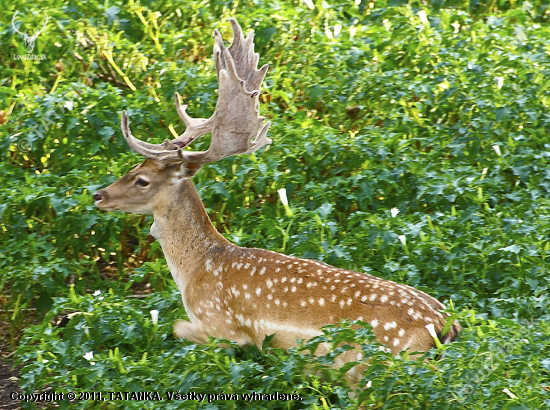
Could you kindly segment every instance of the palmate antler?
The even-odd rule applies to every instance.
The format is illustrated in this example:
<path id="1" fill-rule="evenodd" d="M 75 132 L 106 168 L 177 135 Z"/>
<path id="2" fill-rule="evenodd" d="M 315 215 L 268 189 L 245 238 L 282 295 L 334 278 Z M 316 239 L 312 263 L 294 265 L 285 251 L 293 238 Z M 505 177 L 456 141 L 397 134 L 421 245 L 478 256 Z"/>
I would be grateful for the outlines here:
<path id="1" fill-rule="evenodd" d="M 172 141 L 166 140 L 161 144 L 151 144 L 135 138 L 131 133 L 126 112 L 122 113 L 122 132 L 130 147 L 137 153 L 165 164 L 176 162 L 203 164 L 211 163 L 232 155 L 250 153 L 272 142 L 266 135 L 271 122 L 261 125 L 265 118 L 259 115 L 259 99 L 260 87 L 267 70 L 267 64 L 257 69 L 259 54 L 254 52 L 253 34 L 251 32 L 245 40 L 241 28 L 235 19 L 230 19 L 234 37 L 230 47 L 225 49 L 222 37 L 218 30 L 214 30 L 214 58 L 219 86 L 218 98 L 214 114 L 208 119 L 190 117 L 186 112 L 187 105 L 181 106 L 179 93 L 175 94 L 177 112 L 187 127 L 184 133 Z M 193 152 L 180 150 L 200 137 L 211 132 L 212 137 L 209 149 L 203 152 Z"/>

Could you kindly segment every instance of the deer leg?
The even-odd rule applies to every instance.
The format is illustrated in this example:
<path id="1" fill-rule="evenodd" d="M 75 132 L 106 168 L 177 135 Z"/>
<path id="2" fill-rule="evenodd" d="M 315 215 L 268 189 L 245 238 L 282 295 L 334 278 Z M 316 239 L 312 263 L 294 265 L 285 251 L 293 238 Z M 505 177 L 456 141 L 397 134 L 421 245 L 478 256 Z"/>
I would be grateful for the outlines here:
<path id="1" fill-rule="evenodd" d="M 174 332 L 175 336 L 179 338 L 183 338 L 198 344 L 204 344 L 208 342 L 208 335 L 205 331 L 202 323 L 194 323 L 187 321 L 179 320 L 174 323 Z"/>
<path id="2" fill-rule="evenodd" d="M 174 335 L 179 338 L 183 338 L 198 344 L 207 344 L 209 336 L 223 338 L 223 336 L 212 331 L 211 327 L 207 327 L 203 322 L 189 322 L 191 321 L 177 320 L 174 325 Z M 252 344 L 256 344 L 261 349 L 262 344 L 261 341 L 256 341 L 246 333 L 237 328 L 231 331 L 232 335 L 230 339 L 235 342 L 241 347 Z M 229 348 L 230 345 L 221 343 L 220 346 Z"/>

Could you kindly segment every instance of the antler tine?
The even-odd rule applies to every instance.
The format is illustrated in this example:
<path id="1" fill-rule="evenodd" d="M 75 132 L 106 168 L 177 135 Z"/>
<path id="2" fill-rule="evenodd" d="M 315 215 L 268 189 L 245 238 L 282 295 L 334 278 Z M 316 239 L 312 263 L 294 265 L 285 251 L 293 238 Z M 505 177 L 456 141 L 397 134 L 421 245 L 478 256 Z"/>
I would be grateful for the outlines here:
<path id="1" fill-rule="evenodd" d="M 262 66 L 258 71 L 257 67 L 259 60 L 259 54 L 254 52 L 254 33 L 250 32 L 245 40 L 241 27 L 235 19 L 230 19 L 234 36 L 232 43 L 228 49 L 232 57 L 235 64 L 237 75 L 245 81 L 247 91 L 259 90 L 268 68 L 267 65 Z M 220 51 L 224 49 L 222 37 L 217 30 L 214 33 L 216 42 L 215 47 L 215 54 L 217 47 Z M 219 73 L 220 69 L 217 64 L 216 68 Z M 221 68 L 228 69 L 225 66 Z"/>
<path id="2" fill-rule="evenodd" d="M 212 131 L 212 123 L 211 119 L 197 118 L 193 118 L 188 115 L 186 111 L 188 105 L 181 105 L 181 96 L 176 92 L 174 96 L 175 100 L 177 113 L 186 126 L 185 132 L 175 140 L 180 146 L 185 147 L 195 140 L 195 139 Z"/>
<path id="3" fill-rule="evenodd" d="M 21 26 L 15 27 L 15 25 L 17 22 L 16 17 L 19 12 L 20 11 L 16 11 L 13 16 L 12 19 L 12 26 L 16 33 L 20 34 L 21 35 L 25 35 L 18 30 L 18 28 Z"/>
<path id="4" fill-rule="evenodd" d="M 46 14 L 45 13 L 46 18 L 44 23 L 42 27 L 38 32 L 38 33 L 35 34 L 36 37 L 42 33 L 46 27 L 49 20 L 49 16 Z"/>
<path id="5" fill-rule="evenodd" d="M 267 133 L 271 124 L 271 121 L 266 121 L 268 122 L 264 123 L 259 133 L 254 141 L 251 141 L 251 146 L 249 150 L 245 152 L 246 154 L 251 153 L 266 145 L 268 145 L 272 143 L 271 139 L 267 137 Z"/>
<path id="6" fill-rule="evenodd" d="M 121 118 L 121 130 L 126 141 L 132 150 L 141 155 L 147 158 L 158 160 L 164 162 L 172 162 L 177 160 L 181 160 L 181 156 L 179 156 L 178 151 L 181 153 L 178 146 L 166 139 L 162 144 L 153 144 L 142 141 L 134 137 L 131 132 L 129 125 L 129 120 L 125 110 L 123 110 Z M 167 154 L 174 157 L 173 161 L 167 157 Z"/>
<path id="7" fill-rule="evenodd" d="M 268 68 L 267 64 L 257 69 L 259 55 L 254 53 L 253 34 L 249 34 L 245 40 L 241 28 L 235 19 L 230 19 L 234 36 L 233 42 L 229 48 L 225 48 L 222 37 L 218 30 L 214 30 L 214 59 L 219 85 L 218 99 L 214 114 L 208 119 L 190 117 L 186 111 L 187 105 L 181 105 L 179 93 L 175 93 L 176 111 L 186 126 L 185 132 L 173 141 L 166 140 L 161 144 L 152 144 L 141 141 L 132 136 L 126 114 L 122 115 L 122 129 L 127 142 L 133 150 L 146 157 L 165 163 L 180 161 L 199 164 L 211 163 L 232 155 L 250 153 L 272 142 L 266 135 L 271 123 L 262 124 L 265 118 L 259 116 L 259 89 Z M 209 150 L 202 152 L 180 151 L 199 137 L 210 132 L 213 133 Z"/>

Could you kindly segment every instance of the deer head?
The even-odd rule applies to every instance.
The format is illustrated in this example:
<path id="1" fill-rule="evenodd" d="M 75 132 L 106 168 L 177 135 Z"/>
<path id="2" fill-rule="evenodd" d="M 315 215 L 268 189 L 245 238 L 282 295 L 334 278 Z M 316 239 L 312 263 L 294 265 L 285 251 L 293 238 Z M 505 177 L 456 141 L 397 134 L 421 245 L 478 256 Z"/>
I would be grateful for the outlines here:
<path id="1" fill-rule="evenodd" d="M 21 27 L 21 23 L 16 27 L 17 22 L 16 17 L 19 11 L 16 11 L 13 16 L 11 24 L 15 32 L 21 35 L 24 41 L 25 48 L 26 48 L 28 53 L 32 53 L 35 45 L 36 40 L 38 37 L 44 30 L 47 25 L 49 19 L 48 15 L 45 15 L 45 21 L 41 29 L 35 32 L 30 36 L 27 33 L 27 29 L 23 34 L 19 30 L 20 25 Z"/>
<path id="2" fill-rule="evenodd" d="M 122 132 L 128 144 L 133 150 L 146 158 L 144 162 L 110 186 L 94 194 L 95 204 L 102 209 L 141 213 L 152 213 L 156 203 L 163 200 L 173 189 L 172 185 L 181 179 L 192 177 L 205 164 L 211 163 L 232 155 L 251 153 L 272 141 L 266 137 L 270 122 L 262 124 L 265 118 L 259 115 L 259 99 L 260 87 L 267 70 L 267 64 L 257 69 L 259 55 L 254 52 L 253 33 L 249 34 L 245 40 L 240 26 L 235 19 L 230 19 L 234 37 L 230 47 L 225 49 L 222 37 L 218 30 L 214 30 L 214 59 L 219 86 L 218 98 L 214 114 L 208 119 L 190 117 L 186 112 L 187 106 L 181 106 L 179 93 L 174 94 L 177 113 L 186 125 L 186 131 L 174 140 L 166 140 L 160 144 L 152 144 L 139 140 L 132 135 L 127 114 L 123 111 L 121 123 Z M 198 138 L 209 133 L 213 133 L 209 149 L 203 152 L 194 152 L 181 150 Z"/>

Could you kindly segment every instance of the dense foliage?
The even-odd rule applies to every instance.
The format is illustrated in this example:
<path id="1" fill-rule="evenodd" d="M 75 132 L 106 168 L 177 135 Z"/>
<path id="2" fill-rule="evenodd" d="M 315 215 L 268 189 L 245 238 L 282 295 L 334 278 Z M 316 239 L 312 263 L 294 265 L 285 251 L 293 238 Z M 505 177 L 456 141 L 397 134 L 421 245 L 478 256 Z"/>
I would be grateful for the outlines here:
<path id="1" fill-rule="evenodd" d="M 21 391 L 103 392 L 106 401 L 79 401 L 80 408 L 181 408 L 182 400 L 111 401 L 106 392 L 169 392 L 219 394 L 210 401 L 186 400 L 185 408 L 353 408 L 359 404 L 371 409 L 450 408 L 538 409 L 550 407 L 550 134 L 550 8 L 545 1 L 316 1 L 84 1 L 43 0 L 26 4 L 0 0 L 0 83 L 1 183 L 0 262 L 1 314 L 21 366 Z M 271 65 L 261 98 L 263 114 L 274 121 L 269 134 L 274 144 L 260 153 L 223 160 L 202 170 L 194 179 L 217 230 L 233 242 L 319 260 L 415 286 L 444 301 L 465 328 L 459 340 L 427 355 L 441 360 L 395 358 L 373 346 L 370 328 L 355 333 L 347 326 L 325 328 L 325 334 L 287 353 L 274 349 L 222 347 L 215 341 L 204 347 L 172 337 L 172 323 L 186 315 L 157 243 L 148 237 L 150 217 L 99 212 L 90 194 L 125 173 L 141 159 L 128 149 L 119 131 L 119 113 L 127 108 L 137 137 L 158 142 L 183 129 L 171 98 L 176 90 L 187 98 L 192 116 L 209 117 L 216 102 L 216 83 L 211 56 L 213 28 L 230 38 L 228 19 L 234 15 L 245 30 L 254 29 L 262 63 Z M 371 361 L 358 393 L 350 396 L 341 371 L 330 369 L 337 351 L 316 359 L 309 353 L 322 340 L 357 340 Z M 21 36 L 14 31 L 10 21 L 17 10 L 17 20 L 30 32 L 41 27 L 46 13 L 50 18 L 29 59 Z M 246 401 L 241 394 L 289 394 L 289 401 Z M 276 192 L 286 187 L 292 213 L 285 212 Z M 160 311 L 157 324 L 149 312 Z M 192 148 L 205 148 L 208 138 Z"/>

